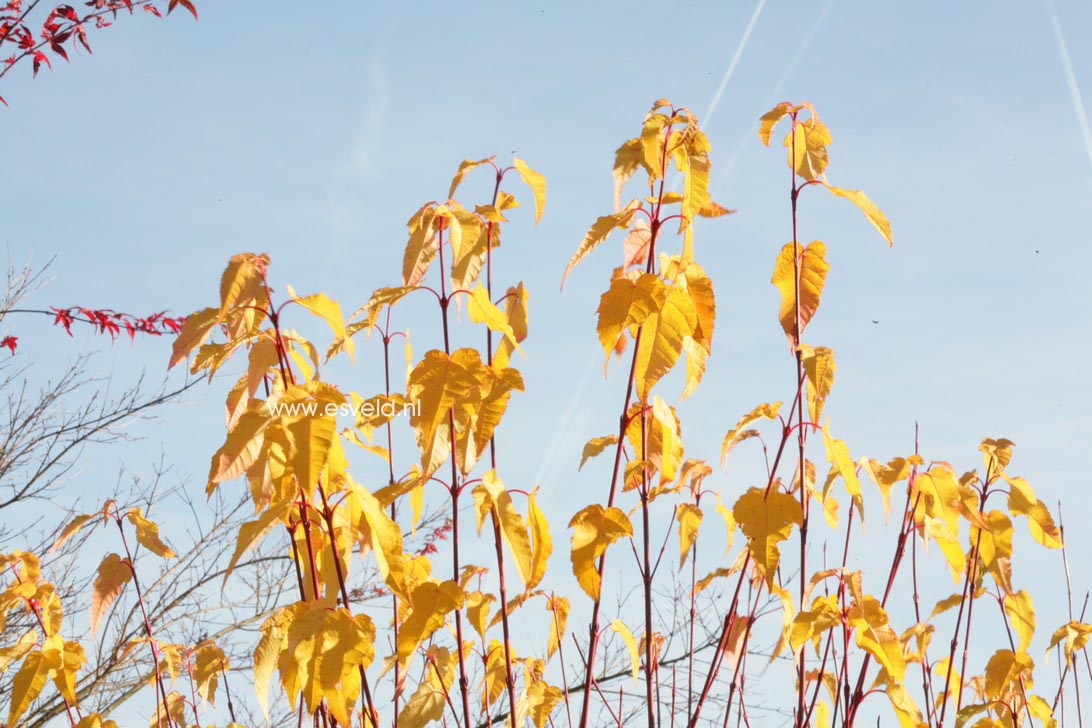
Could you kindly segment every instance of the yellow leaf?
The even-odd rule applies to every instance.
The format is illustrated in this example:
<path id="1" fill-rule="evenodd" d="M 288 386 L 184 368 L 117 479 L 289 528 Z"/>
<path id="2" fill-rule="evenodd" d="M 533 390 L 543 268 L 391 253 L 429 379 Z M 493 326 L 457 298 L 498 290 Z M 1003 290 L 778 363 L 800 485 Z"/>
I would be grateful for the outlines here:
<path id="1" fill-rule="evenodd" d="M 1030 657 L 1025 653 L 1003 649 L 995 652 L 988 662 L 985 673 L 985 691 L 986 697 L 992 700 L 999 699 L 1010 692 L 1021 690 L 1022 680 L 1030 682 L 1034 665 Z"/>
<path id="2" fill-rule="evenodd" d="M 529 293 L 522 282 L 517 286 L 508 288 L 505 298 L 505 318 L 514 335 L 513 339 L 505 338 L 501 341 L 493 358 L 493 364 L 494 368 L 502 369 L 507 367 L 512 351 L 517 349 L 519 343 L 525 340 L 528 334 L 528 307 Z"/>
<path id="3" fill-rule="evenodd" d="M 519 345 L 519 341 L 507 317 L 489 298 L 488 292 L 483 284 L 479 283 L 469 294 L 467 302 L 467 311 L 472 321 L 476 323 L 484 323 L 488 328 L 505 336 L 514 348 L 522 354 L 523 352 Z"/>
<path id="4" fill-rule="evenodd" d="M 1047 650 L 1048 654 L 1053 649 L 1064 641 L 1064 651 L 1067 661 L 1071 662 L 1075 654 L 1086 647 L 1092 634 L 1092 625 L 1073 620 L 1067 623 L 1053 633 Z"/>
<path id="5" fill-rule="evenodd" d="M 716 493 L 717 503 L 716 508 L 718 512 L 722 517 L 724 521 L 727 535 L 727 543 L 724 554 L 726 556 L 732 547 L 736 525 L 734 514 L 722 501 L 719 493 Z"/>
<path id="6" fill-rule="evenodd" d="M 580 465 L 578 469 L 581 469 L 588 459 L 595 457 L 602 453 L 606 448 L 617 443 L 618 439 L 616 435 L 611 435 L 593 438 L 586 443 L 583 449 Z"/>
<path id="7" fill-rule="evenodd" d="M 812 640 L 817 645 L 823 633 L 835 626 L 840 626 L 842 614 L 837 595 L 833 595 L 817 597 L 813 602 L 810 610 L 802 611 L 795 615 L 791 628 L 790 645 L 794 652 L 807 642 Z"/>
<path id="8" fill-rule="evenodd" d="M 826 247 L 821 241 L 816 240 L 801 249 L 798 244 L 791 243 L 784 245 L 779 254 L 771 281 L 782 292 L 779 319 L 786 334 L 792 342 L 796 343 L 819 306 L 825 280 L 829 267 L 825 259 Z M 799 304 L 800 331 L 796 332 L 796 276 L 798 272 L 799 276 L 800 299 Z"/>
<path id="9" fill-rule="evenodd" d="M 207 339 L 221 319 L 220 311 L 215 308 L 205 308 L 186 317 L 182 327 L 172 346 L 172 354 L 167 368 L 172 368 L 188 356 L 192 350 L 201 346 Z"/>
<path id="10" fill-rule="evenodd" d="M 634 371 L 637 393 L 640 400 L 647 402 L 650 391 L 663 376 L 674 367 L 681 353 L 684 338 L 692 335 L 697 325 L 697 310 L 689 292 L 680 286 L 671 286 L 662 307 L 649 315 L 642 323 L 636 350 Z"/>
<path id="11" fill-rule="evenodd" d="M 77 687 L 77 673 L 87 661 L 85 652 L 81 644 L 75 641 L 63 641 L 59 635 L 54 635 L 46 641 L 46 652 L 56 651 L 57 657 L 51 655 L 47 658 L 57 665 L 53 674 L 54 682 L 62 696 L 72 704 L 78 704 Z"/>
<path id="12" fill-rule="evenodd" d="M 822 410 L 826 400 L 833 386 L 836 370 L 833 350 L 826 347 L 813 347 L 802 343 L 799 348 L 802 364 L 806 375 L 808 397 L 807 404 L 811 422 L 818 424 L 821 419 Z"/>
<path id="13" fill-rule="evenodd" d="M 748 540 L 748 548 L 768 587 L 773 586 L 780 557 L 779 544 L 790 536 L 793 525 L 802 525 L 803 515 L 799 502 L 790 495 L 773 489 L 767 495 L 762 488 L 754 487 L 744 493 L 733 506 L 733 515 Z"/>
<path id="14" fill-rule="evenodd" d="M 626 430 L 626 435 L 636 456 L 661 472 L 660 485 L 668 483 L 676 477 L 679 466 L 683 461 L 684 451 L 677 412 L 658 395 L 653 397 L 652 407 L 646 409 L 639 404 L 633 404 L 628 414 L 629 420 Z M 645 409 L 644 415 L 639 414 Z"/>
<path id="15" fill-rule="evenodd" d="M 832 141 L 829 131 L 815 115 L 803 121 L 797 120 L 784 140 L 784 145 L 788 151 L 788 162 L 791 169 L 805 180 L 815 181 L 822 175 L 829 161 L 828 153 L 826 148 Z"/>
<path id="16" fill-rule="evenodd" d="M 525 588 L 531 589 L 538 585 L 545 576 L 548 559 L 553 550 L 552 539 L 549 529 L 548 521 L 537 503 L 536 492 L 531 492 L 528 497 L 529 505 L 528 518 L 533 539 L 533 547 L 531 559 L 531 574 Z"/>
<path id="17" fill-rule="evenodd" d="M 222 670 L 226 671 L 231 666 L 223 650 L 215 644 L 204 644 L 197 649 L 194 663 L 193 676 L 196 686 L 198 695 L 205 701 L 211 704 L 215 702 L 215 695 Z"/>
<path id="18" fill-rule="evenodd" d="M 218 315 L 221 319 L 234 307 L 258 296 L 264 284 L 263 275 L 270 261 L 267 254 L 240 253 L 233 256 L 223 274 L 221 281 L 221 302 Z"/>
<path id="19" fill-rule="evenodd" d="M 721 455 L 721 467 L 726 467 L 727 458 L 737 441 L 741 439 L 740 435 L 749 425 L 760 419 L 773 419 L 777 417 L 782 402 L 778 401 L 772 404 L 764 403 L 756 407 L 750 412 L 742 417 L 737 423 L 725 436 L 722 444 Z"/>
<path id="20" fill-rule="evenodd" d="M 286 285 L 286 291 L 290 298 L 316 316 L 323 319 L 331 330 L 334 336 L 334 341 L 332 346 L 345 349 L 352 360 L 354 352 L 353 342 L 347 333 L 344 318 L 340 306 L 334 301 L 321 292 L 303 297 L 298 296 L 290 285 Z"/>
<path id="21" fill-rule="evenodd" d="M 516 508 L 509 493 L 504 487 L 494 470 L 489 470 L 483 475 L 481 484 L 474 488 L 473 495 L 477 506 L 479 534 L 486 514 L 491 514 L 499 523 L 501 535 L 513 556 L 517 570 L 523 582 L 531 589 L 532 565 L 532 550 L 527 525 L 523 517 Z"/>
<path id="22" fill-rule="evenodd" d="M 1026 515 L 1030 532 L 1034 540 L 1048 548 L 1062 548 L 1061 534 L 1045 504 L 1036 497 L 1031 487 L 1023 478 L 1004 476 L 1009 486 L 1008 507 L 1013 516 Z"/>
<path id="23" fill-rule="evenodd" d="M 60 654 L 55 650 L 36 650 L 27 654 L 19 670 L 13 678 L 10 688 L 10 699 L 7 726 L 17 726 L 19 720 L 42 691 L 51 671 L 60 667 Z"/>
<path id="24" fill-rule="evenodd" d="M 176 556 L 175 552 L 160 538 L 157 524 L 144 517 L 141 508 L 131 508 L 127 514 L 127 519 L 136 527 L 136 537 L 139 543 L 154 554 L 163 558 L 172 558 Z"/>
<path id="25" fill-rule="evenodd" d="M 1053 711 L 1049 703 L 1043 697 L 1036 695 L 1029 695 L 1027 699 L 1027 705 L 1032 714 L 1042 722 L 1044 728 L 1057 728 L 1057 721 L 1053 716 Z"/>
<path id="26" fill-rule="evenodd" d="M 540 221 L 543 213 L 546 201 L 546 192 L 547 186 L 545 177 L 541 174 L 532 169 L 522 160 L 518 158 L 513 158 L 513 165 L 523 181 L 531 188 L 533 194 L 535 211 L 536 224 Z"/>
<path id="27" fill-rule="evenodd" d="M 860 482 L 856 473 L 856 464 L 850 456 L 848 448 L 844 441 L 831 437 L 829 433 L 829 421 L 823 428 L 824 443 L 828 460 L 831 464 L 831 476 L 837 475 L 841 476 L 852 499 L 860 514 L 863 522 L 864 515 L 861 488 Z M 832 479 L 828 476 L 828 482 Z"/>
<path id="28" fill-rule="evenodd" d="M 611 625 L 611 629 L 621 636 L 627 648 L 630 657 L 631 667 L 634 682 L 636 685 L 639 679 L 640 663 L 640 658 L 637 641 L 632 633 L 626 625 L 620 619 L 614 619 Z"/>
<path id="29" fill-rule="evenodd" d="M 1018 650 L 1024 653 L 1030 647 L 1036 626 L 1035 611 L 1030 594 L 1025 589 L 1003 597 L 1003 606 L 1011 625 L 1016 631 L 1020 638 Z"/>
<path id="30" fill-rule="evenodd" d="M 599 217 L 589 230 L 581 243 L 568 262 L 562 281 L 562 287 L 566 278 L 572 270 L 582 259 L 607 238 L 612 231 L 617 228 L 627 228 L 632 220 L 635 213 L 642 203 L 639 199 L 634 199 L 619 211 L 613 214 Z"/>
<path id="31" fill-rule="evenodd" d="M 857 190 L 844 189 L 830 185 L 824 182 L 825 186 L 837 196 L 847 199 L 859 209 L 887 242 L 889 246 L 893 245 L 892 232 L 890 222 L 880 208 L 867 197 L 864 192 Z"/>
<path id="32" fill-rule="evenodd" d="M 565 634 L 570 605 L 568 598 L 564 597 L 551 596 L 547 601 L 547 609 L 552 613 L 552 625 L 547 647 L 547 657 L 551 658 L 558 649 Z"/>
<path id="33" fill-rule="evenodd" d="M 17 640 L 9 646 L 0 648 L 0 675 L 6 672 L 13 663 L 22 658 L 33 648 L 37 645 L 38 639 L 37 628 L 30 628 Z"/>
<path id="34" fill-rule="evenodd" d="M 693 504 L 679 504 L 677 511 L 677 518 L 679 525 L 680 547 L 680 567 L 684 564 L 690 552 L 697 540 L 698 532 L 702 522 L 703 514 L 700 508 Z"/>
<path id="35" fill-rule="evenodd" d="M 626 142 L 616 150 L 612 176 L 615 184 L 614 195 L 615 210 L 621 208 L 621 191 L 626 183 L 640 166 L 645 166 L 644 156 L 641 139 L 635 137 Z M 651 174 L 651 169 L 646 166 L 646 170 Z"/>
<path id="36" fill-rule="evenodd" d="M 62 546 L 67 540 L 73 536 L 88 522 L 94 517 L 94 515 L 84 514 L 77 516 L 64 527 L 51 546 L 49 552 L 52 553 Z"/>
<path id="37" fill-rule="evenodd" d="M 527 710 L 535 728 L 545 728 L 549 719 L 555 708 L 565 696 L 560 688 L 549 685 L 544 681 L 540 680 L 530 684 L 527 688 L 526 696 L 527 704 Z"/>
<path id="38" fill-rule="evenodd" d="M 601 344 L 608 360 L 623 332 L 627 330 L 634 331 L 664 306 L 667 296 L 667 287 L 657 275 L 643 273 L 635 281 L 625 276 L 612 280 L 610 287 L 601 297 L 597 311 L 598 315 L 597 330 Z"/>
<path id="39" fill-rule="evenodd" d="M 448 580 L 441 583 L 424 582 L 413 588 L 410 600 L 411 612 L 399 627 L 397 643 L 397 654 L 400 661 L 405 661 L 419 645 L 444 624 L 448 614 L 462 606 L 465 594 L 456 582 Z"/>
<path id="40" fill-rule="evenodd" d="M 910 464 L 906 458 L 895 458 L 885 465 L 874 459 L 862 457 L 859 463 L 863 469 L 880 489 L 885 511 L 885 519 L 890 515 L 890 493 L 894 484 L 908 478 L 910 471 Z"/>
<path id="41" fill-rule="evenodd" d="M 430 477 L 450 454 L 451 442 L 448 419 L 451 408 L 460 402 L 467 402 L 480 385 L 472 372 L 440 350 L 428 351 L 411 373 L 407 385 L 407 398 L 416 404 L 415 412 L 410 416 L 410 423 L 415 432 L 418 446 L 422 453 L 422 479 Z"/>
<path id="42" fill-rule="evenodd" d="M 771 110 L 765 113 L 760 119 L 760 124 L 758 134 L 764 146 L 769 147 L 771 133 L 776 124 L 788 114 L 789 114 L 793 106 L 788 102 L 782 102 Z"/>
<path id="43" fill-rule="evenodd" d="M 903 648 L 898 636 L 889 624 L 888 616 L 878 600 L 869 594 L 855 599 L 848 616 L 850 624 L 855 627 L 855 637 L 857 645 L 871 654 L 896 681 L 901 681 L 905 673 L 906 666 Z"/>
<path id="44" fill-rule="evenodd" d="M 436 232 L 436 219 L 435 206 L 430 203 L 419 210 L 410 220 L 408 224 L 410 235 L 403 257 L 403 286 L 407 287 L 416 286 L 427 272 L 429 266 L 438 251 L 438 238 Z"/>
<path id="45" fill-rule="evenodd" d="M 408 598 L 409 592 L 407 581 L 402 531 L 398 524 L 390 517 L 378 498 L 350 479 L 349 486 L 354 504 L 358 506 L 360 516 L 356 525 L 362 544 L 366 542 L 375 555 L 380 575 L 390 590 L 402 599 Z"/>
<path id="46" fill-rule="evenodd" d="M 290 470 L 295 475 L 300 487 L 307 491 L 318 482 L 338 438 L 334 416 L 312 416 L 304 415 L 283 421 L 283 429 L 288 446 L 287 459 Z M 321 411 L 323 403 L 317 402 Z"/>
<path id="47" fill-rule="evenodd" d="M 979 546 L 979 555 L 992 577 L 1005 594 L 1012 593 L 1011 574 L 1011 558 L 1013 551 L 1013 527 L 1010 519 L 999 510 L 993 510 L 985 514 L 989 529 L 981 528 L 971 525 L 970 542 Z"/>
<path id="48" fill-rule="evenodd" d="M 416 690 L 406 702 L 398 717 L 398 724 L 407 728 L 422 728 L 428 724 L 442 719 L 446 705 L 446 696 L 453 686 L 455 680 L 454 673 L 456 655 L 445 648 L 433 646 L 426 658 L 425 678 L 420 681 Z"/>
<path id="49" fill-rule="evenodd" d="M 568 526 L 573 529 L 571 557 L 573 572 L 584 591 L 595 601 L 599 601 L 601 585 L 596 563 L 610 545 L 620 538 L 633 536 L 633 527 L 623 511 L 615 507 L 605 508 L 597 503 L 586 507 L 573 516 Z"/>
<path id="50" fill-rule="evenodd" d="M 96 632 L 100 621 L 122 590 L 124 586 L 133 576 L 131 564 L 116 553 L 110 553 L 103 559 L 98 568 L 92 591 L 91 602 L 90 627 L 93 636 Z"/>
<path id="51" fill-rule="evenodd" d="M 456 190 L 468 173 L 475 169 L 492 161 L 495 157 L 492 156 L 479 160 L 464 159 L 460 164 L 453 178 L 449 191 L 448 198 L 453 198 Z"/>

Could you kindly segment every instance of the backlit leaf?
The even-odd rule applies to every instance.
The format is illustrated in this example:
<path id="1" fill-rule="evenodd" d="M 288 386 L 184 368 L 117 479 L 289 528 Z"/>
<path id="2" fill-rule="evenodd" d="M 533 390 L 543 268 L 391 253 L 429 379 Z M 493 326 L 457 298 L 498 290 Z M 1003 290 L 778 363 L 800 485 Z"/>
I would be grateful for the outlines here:
<path id="1" fill-rule="evenodd" d="M 779 319 L 786 334 L 792 342 L 796 343 L 819 306 L 825 280 L 829 267 L 825 259 L 826 247 L 821 241 L 816 240 L 802 248 L 792 243 L 787 244 L 780 250 L 771 282 L 782 292 Z M 796 276 L 799 272 L 800 288 L 799 314 L 801 331 L 796 332 Z"/>
<path id="2" fill-rule="evenodd" d="M 633 535 L 632 525 L 624 512 L 615 507 L 605 508 L 597 503 L 586 507 L 573 516 L 568 526 L 573 529 L 571 557 L 573 572 L 584 591 L 595 601 L 599 601 L 601 584 L 595 561 L 603 555 L 609 545 L 621 538 Z"/>

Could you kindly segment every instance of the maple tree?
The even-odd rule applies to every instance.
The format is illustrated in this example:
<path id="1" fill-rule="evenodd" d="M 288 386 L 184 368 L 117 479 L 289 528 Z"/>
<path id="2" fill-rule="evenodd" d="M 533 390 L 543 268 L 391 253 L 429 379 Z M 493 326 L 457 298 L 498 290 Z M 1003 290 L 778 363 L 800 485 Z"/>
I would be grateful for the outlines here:
<path id="1" fill-rule="evenodd" d="M 606 360 L 620 359 L 624 379 L 617 431 L 588 440 L 580 464 L 604 456 L 613 463 L 604 489 L 569 518 L 569 565 L 578 590 L 558 592 L 569 575 L 550 558 L 564 530 L 549 524 L 538 489 L 506 487 L 499 443 L 509 402 L 525 388 L 519 364 L 529 330 L 530 295 L 523 283 L 498 284 L 500 240 L 523 196 L 538 222 L 546 206 L 546 179 L 523 161 L 465 160 L 441 201 L 428 201 L 409 217 L 401 277 L 348 315 L 334 299 L 272 284 L 273 264 L 267 254 L 237 253 L 221 275 L 218 300 L 181 320 L 169 362 L 212 377 L 233 360 L 243 369 L 225 398 L 226 437 L 211 459 L 205 494 L 242 493 L 253 513 L 239 528 L 221 577 L 228 586 L 248 552 L 269 547 L 291 562 L 295 597 L 265 617 L 253 646 L 252 684 L 260 707 L 286 702 L 298 726 L 551 725 L 751 725 L 748 661 L 766 659 L 787 668 L 768 683 L 793 726 L 854 726 L 882 718 L 905 727 L 1058 725 L 1070 678 L 1079 716 L 1082 666 L 1092 680 L 1084 610 L 1053 630 L 1045 650 L 1063 666 L 1053 684 L 1034 648 L 1037 629 L 1033 597 L 1012 572 L 1018 521 L 1037 545 L 1065 553 L 1064 530 L 1028 482 L 1011 471 L 1014 443 L 1001 437 L 981 441 L 982 469 L 959 473 L 950 463 L 912 451 L 886 461 L 852 454 L 823 416 L 837 373 L 833 348 L 805 342 L 806 327 L 818 315 L 831 262 L 824 241 L 801 242 L 799 199 L 825 190 L 855 206 L 889 246 L 893 227 L 864 192 L 832 185 L 827 176 L 832 135 L 810 104 L 780 104 L 760 118 L 759 140 L 768 147 L 775 130 L 784 128 L 792 240 L 772 250 L 772 277 L 793 371 L 786 401 L 759 403 L 727 430 L 718 459 L 723 468 L 751 440 L 764 448 L 765 482 L 734 483 L 685 449 L 680 414 L 667 398 L 697 396 L 712 352 L 717 313 L 714 285 L 695 254 L 695 220 L 732 214 L 710 198 L 711 145 L 693 112 L 661 98 L 614 156 L 615 209 L 593 222 L 561 276 L 563 282 L 618 229 L 626 233 L 596 312 L 596 332 Z M 33 552 L 5 554 L 9 575 L 0 612 L 30 614 L 36 625 L 1 653 L 0 668 L 14 670 L 7 723 L 16 725 L 52 681 L 74 727 L 114 725 L 109 716 L 82 712 L 76 689 L 88 650 L 65 630 L 60 600 Z M 224 688 L 231 662 L 218 641 L 168 642 L 147 619 L 130 648 L 146 652 L 153 726 L 206 725 L 219 692 L 227 695 L 230 726 L 243 725 Z M 96 524 L 118 533 L 96 570 L 89 617 L 93 633 L 123 592 L 148 599 L 143 563 L 175 558 L 170 539 L 142 510 L 108 502 L 69 521 L 54 542 L 59 547 Z M 442 345 L 414 357 L 398 306 L 410 297 L 433 301 Z M 685 635 L 667 633 L 657 611 L 664 555 L 688 581 L 681 596 L 691 620 Z M 865 545 L 866 501 L 879 504 L 886 521 L 866 538 L 894 539 L 890 567 L 875 573 L 849 568 L 850 552 Z M 357 391 L 325 378 L 337 358 L 382 374 L 380 392 Z M 622 590 L 606 568 L 629 549 L 639 609 L 608 606 Z M 377 572 L 384 599 L 363 603 L 351 585 L 363 562 Z M 919 588 L 919 570 L 930 568 L 956 586 L 926 614 L 932 590 Z M 472 206 L 456 200 L 466 178 L 483 174 L 492 182 L 492 195 Z M 709 642 L 696 639 L 697 599 L 722 588 L 708 606 L 716 622 Z M 445 514 L 416 550 L 412 546 L 429 504 L 439 502 Z M 522 643 L 511 623 L 541 627 L 540 639 Z M 477 542 L 493 562 L 487 567 L 466 562 Z M 330 340 L 324 351 L 306 333 L 317 325 Z M 615 637 L 624 663 L 604 654 Z M 404 352 L 405 377 L 396 376 L 394 357 Z M 469 321 L 459 323 L 451 313 L 464 305 Z M 699 579 L 699 555 L 713 569 Z M 992 619 L 993 633 L 970 629 Z M 479 345 L 455 347 L 456 334 Z M 704 544 L 726 542 L 723 555 Z M 627 696 L 624 678 L 639 686 Z"/>

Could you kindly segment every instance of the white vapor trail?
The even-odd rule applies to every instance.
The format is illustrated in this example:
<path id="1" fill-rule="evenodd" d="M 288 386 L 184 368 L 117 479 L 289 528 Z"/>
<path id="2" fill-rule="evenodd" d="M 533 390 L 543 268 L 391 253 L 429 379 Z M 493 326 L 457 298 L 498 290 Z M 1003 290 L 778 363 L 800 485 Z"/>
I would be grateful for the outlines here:
<path id="1" fill-rule="evenodd" d="M 736 49 L 701 121 L 704 128 L 708 126 L 719 103 L 748 43 L 749 39 L 767 0 L 759 0 L 744 30 Z"/>
<path id="2" fill-rule="evenodd" d="M 1066 79 L 1068 88 L 1081 131 L 1088 158 L 1092 166 L 1092 131 L 1077 81 L 1059 19 L 1053 0 L 1047 0 L 1047 5 L 1050 13 L 1053 30 Z"/>

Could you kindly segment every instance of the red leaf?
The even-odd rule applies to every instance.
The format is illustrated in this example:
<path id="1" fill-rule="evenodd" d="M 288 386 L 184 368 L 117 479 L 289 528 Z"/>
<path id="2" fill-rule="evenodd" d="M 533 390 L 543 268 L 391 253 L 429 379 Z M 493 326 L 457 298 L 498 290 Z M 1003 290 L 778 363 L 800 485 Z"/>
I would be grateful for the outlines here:
<path id="1" fill-rule="evenodd" d="M 12 355 L 14 355 L 16 351 L 17 343 L 17 337 L 13 336 L 5 336 L 0 342 L 0 347 L 8 347 Z"/>
<path id="2" fill-rule="evenodd" d="M 33 58 L 33 75 L 36 76 L 40 68 L 41 63 L 45 62 L 47 66 L 52 67 L 48 57 L 46 54 L 40 51 L 35 51 Z"/>

